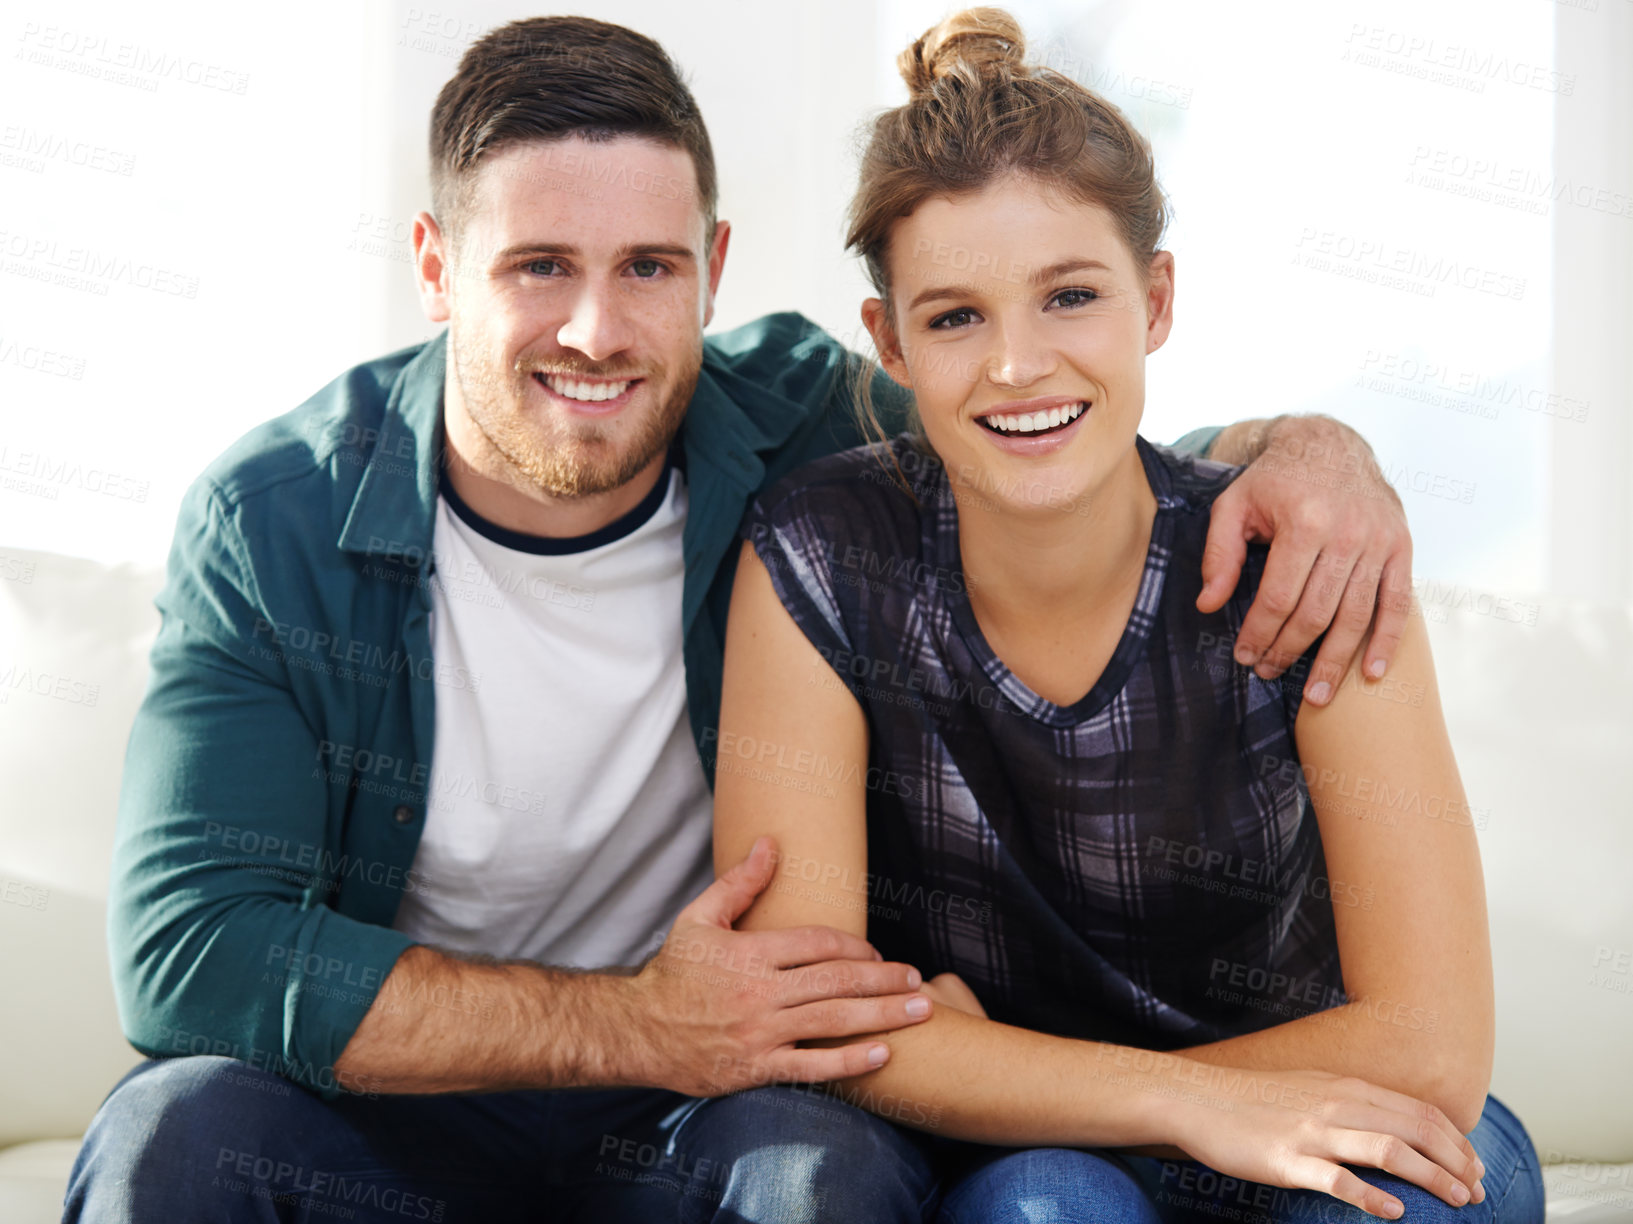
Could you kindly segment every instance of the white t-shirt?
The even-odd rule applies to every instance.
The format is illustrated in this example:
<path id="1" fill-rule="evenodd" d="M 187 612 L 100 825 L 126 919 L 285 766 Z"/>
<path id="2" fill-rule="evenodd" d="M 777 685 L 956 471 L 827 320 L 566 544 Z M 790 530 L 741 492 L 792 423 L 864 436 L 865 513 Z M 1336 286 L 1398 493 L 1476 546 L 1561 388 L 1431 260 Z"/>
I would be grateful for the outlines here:
<path id="1" fill-rule="evenodd" d="M 441 948 L 585 968 L 636 964 L 657 950 L 675 915 L 712 880 L 711 799 L 687 719 L 681 624 L 686 489 L 683 475 L 671 466 L 642 505 L 608 528 L 575 540 L 548 540 L 511 533 L 476 516 L 444 482 L 434 533 L 432 650 L 440 669 L 459 666 L 476 678 L 470 687 L 438 687 L 427 821 L 413 865 L 420 887 L 405 894 L 393 925 L 418 940 Z"/>

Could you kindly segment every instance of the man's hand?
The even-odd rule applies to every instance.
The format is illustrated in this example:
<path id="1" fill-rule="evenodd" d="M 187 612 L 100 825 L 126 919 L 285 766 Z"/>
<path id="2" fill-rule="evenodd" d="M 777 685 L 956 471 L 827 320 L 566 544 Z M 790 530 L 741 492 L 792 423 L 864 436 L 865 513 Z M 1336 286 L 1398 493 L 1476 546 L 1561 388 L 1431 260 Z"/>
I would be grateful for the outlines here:
<path id="1" fill-rule="evenodd" d="M 823 926 L 736 933 L 731 925 L 769 884 L 775 871 L 775 842 L 762 836 L 744 860 L 720 877 L 679 915 L 662 949 L 631 982 L 633 1002 L 628 1017 L 634 1046 L 643 1052 L 638 1081 L 696 1096 L 717 1095 L 774 1081 L 823 1081 L 860 1075 L 884 1065 L 890 1049 L 874 1039 L 821 1049 L 797 1049 L 798 1042 L 895 1030 L 928 1018 L 931 1001 L 921 992 L 919 971 L 907 965 L 887 962 L 861 937 Z"/>
<path id="2" fill-rule="evenodd" d="M 1364 675 L 1381 677 L 1393 656 L 1411 605 L 1411 541 L 1399 496 L 1385 480 L 1369 447 L 1353 430 L 1327 417 L 1310 416 L 1241 423 L 1221 433 L 1209 452 L 1212 459 L 1249 465 L 1215 502 L 1203 559 L 1204 587 L 1196 606 L 1206 613 L 1222 608 L 1237 585 L 1249 541 L 1270 541 L 1271 547 L 1260 586 L 1237 637 L 1235 659 L 1268 680 L 1282 674 L 1324 630 L 1328 632 L 1306 681 L 1305 700 L 1325 706 L 1360 645 L 1367 639 Z"/>

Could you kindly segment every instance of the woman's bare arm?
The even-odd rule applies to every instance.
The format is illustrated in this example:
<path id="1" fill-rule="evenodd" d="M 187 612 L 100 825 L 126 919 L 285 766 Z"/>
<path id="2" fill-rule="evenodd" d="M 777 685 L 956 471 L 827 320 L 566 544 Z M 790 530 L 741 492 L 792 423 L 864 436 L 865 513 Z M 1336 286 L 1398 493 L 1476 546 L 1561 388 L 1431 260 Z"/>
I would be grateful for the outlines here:
<path id="1" fill-rule="evenodd" d="M 1411 616 L 1387 679 L 1366 681 L 1353 664 L 1328 707 L 1303 704 L 1294 730 L 1321 834 L 1329 879 L 1320 883 L 1332 897 L 1347 1003 L 1311 1016 L 1184 1052 L 1201 1061 L 1267 1069 L 1302 1066 L 1355 1075 L 1436 1104 L 1464 1134 L 1477 1124 L 1489 1086 L 1494 1044 L 1494 998 L 1484 885 L 1475 832 L 1444 723 L 1424 621 Z M 1228 986 L 1232 969 L 1221 972 L 1221 986 Z"/>
<path id="2" fill-rule="evenodd" d="M 778 874 L 736 926 L 743 931 L 825 924 L 865 937 L 866 893 L 858 888 L 867 869 L 866 806 L 869 743 L 865 719 L 859 704 L 782 608 L 760 558 L 746 544 L 738 568 L 729 623 L 721 724 L 716 757 L 715 858 L 718 871 L 741 859 L 759 835 L 775 836 L 781 853 Z M 1158 1142 L 1169 1132 L 1157 1120 L 1167 1101 L 1157 1094 L 1112 1088 L 1096 1077 L 1103 1047 L 1036 1034 L 942 1008 L 916 1028 L 927 1039 L 913 1042 L 905 1029 L 885 1035 L 892 1052 L 885 1069 L 849 1082 L 861 1099 L 887 1102 L 887 1115 L 961 1138 L 994 1143 L 1083 1145 Z"/>
<path id="3" fill-rule="evenodd" d="M 1475 1183 L 1473 1149 L 1440 1117 L 1426 1139 L 1420 1123 L 1439 1112 L 1391 1091 L 1326 1073 L 1289 1070 L 1266 1076 L 1179 1056 L 1030 1032 L 942 1006 L 922 1025 L 885 1034 L 892 1056 L 882 1069 L 844 1081 L 840 1094 L 895 1121 L 954 1137 L 1002 1145 L 1128 1146 L 1174 1144 L 1225 1172 L 1285 1186 L 1314 1186 L 1378 1213 L 1389 1197 L 1359 1181 L 1336 1162 L 1375 1164 L 1380 1146 L 1356 1143 L 1396 1135 L 1385 1167 L 1456 1202 L 1453 1177 Z M 738 924 L 750 930 L 824 923 L 864 936 L 866 893 L 857 889 L 865 873 L 868 730 L 860 705 L 782 608 L 760 559 L 746 544 L 738 568 L 730 618 L 716 774 L 715 843 L 717 868 L 732 864 L 764 833 L 777 837 L 784 858 L 777 876 Z"/>

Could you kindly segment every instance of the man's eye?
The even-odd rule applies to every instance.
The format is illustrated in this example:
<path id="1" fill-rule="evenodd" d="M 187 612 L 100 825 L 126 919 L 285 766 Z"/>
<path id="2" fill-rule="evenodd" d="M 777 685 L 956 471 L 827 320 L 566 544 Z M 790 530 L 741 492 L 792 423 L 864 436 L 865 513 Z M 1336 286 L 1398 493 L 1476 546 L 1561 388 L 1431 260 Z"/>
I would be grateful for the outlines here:
<path id="1" fill-rule="evenodd" d="M 1099 295 L 1094 290 L 1079 288 L 1070 288 L 1062 291 L 1055 296 L 1053 302 L 1068 308 L 1076 307 L 1097 299 Z"/>
<path id="2" fill-rule="evenodd" d="M 527 271 L 536 275 L 547 276 L 553 275 L 559 267 L 559 262 L 553 259 L 538 259 L 529 262 L 525 267 Z"/>
<path id="3" fill-rule="evenodd" d="M 947 329 L 966 326 L 974 320 L 976 312 L 967 308 L 960 308 L 938 316 L 930 322 L 929 327 L 933 329 Z"/>
<path id="4" fill-rule="evenodd" d="M 638 259 L 631 264 L 631 269 L 638 278 L 649 279 L 660 274 L 663 270 L 663 265 L 655 259 Z"/>

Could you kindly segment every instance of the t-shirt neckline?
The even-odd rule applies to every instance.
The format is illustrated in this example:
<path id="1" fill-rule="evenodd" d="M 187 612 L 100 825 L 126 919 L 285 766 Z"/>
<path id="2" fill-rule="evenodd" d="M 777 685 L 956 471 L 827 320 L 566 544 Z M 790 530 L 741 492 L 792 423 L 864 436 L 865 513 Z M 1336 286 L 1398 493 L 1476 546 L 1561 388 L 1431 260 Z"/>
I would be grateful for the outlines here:
<path id="1" fill-rule="evenodd" d="M 944 465 L 938 463 L 926 499 L 921 546 L 943 572 L 957 575 L 957 581 L 939 584 L 954 626 L 987 678 L 1013 706 L 1036 721 L 1054 727 L 1076 726 L 1100 714 L 1126 685 L 1137 662 L 1147 649 L 1160 605 L 1174 534 L 1174 505 L 1170 475 L 1154 449 L 1138 434 L 1135 442 L 1149 486 L 1158 502 L 1135 602 L 1111 658 L 1084 697 L 1062 707 L 1036 693 L 1007 666 L 987 642 L 969 600 L 962 565 L 956 506 Z"/>
<path id="2" fill-rule="evenodd" d="M 545 537 L 517 531 L 492 522 L 470 507 L 456 492 L 445 465 L 439 475 L 439 492 L 455 515 L 466 525 L 489 541 L 511 550 L 536 555 L 567 555 L 585 552 L 611 544 L 632 534 L 652 519 L 665 500 L 677 470 L 673 447 L 661 472 L 653 486 L 637 505 L 614 521 L 592 532 L 570 537 Z"/>

